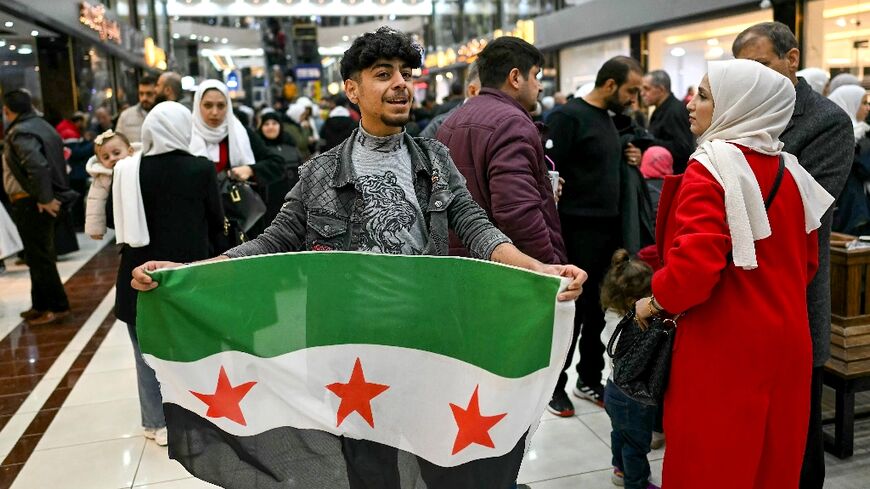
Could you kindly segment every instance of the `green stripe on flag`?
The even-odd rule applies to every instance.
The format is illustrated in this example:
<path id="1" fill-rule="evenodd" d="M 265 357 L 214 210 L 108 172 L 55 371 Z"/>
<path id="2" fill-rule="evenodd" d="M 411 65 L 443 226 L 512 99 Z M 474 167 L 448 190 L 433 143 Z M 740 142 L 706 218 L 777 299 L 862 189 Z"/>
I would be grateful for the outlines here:
<path id="1" fill-rule="evenodd" d="M 525 376 L 549 365 L 555 302 L 560 280 L 481 261 L 447 258 L 394 256 L 338 252 L 276 254 L 154 273 L 160 287 L 139 295 L 137 325 L 141 350 L 164 360 L 185 362 L 194 361 L 224 351 L 239 351 L 262 357 L 272 357 L 306 348 L 343 344 L 371 344 L 418 349 L 452 357 L 510 379 Z M 513 351 L 510 345 L 523 344 L 523 351 Z"/>

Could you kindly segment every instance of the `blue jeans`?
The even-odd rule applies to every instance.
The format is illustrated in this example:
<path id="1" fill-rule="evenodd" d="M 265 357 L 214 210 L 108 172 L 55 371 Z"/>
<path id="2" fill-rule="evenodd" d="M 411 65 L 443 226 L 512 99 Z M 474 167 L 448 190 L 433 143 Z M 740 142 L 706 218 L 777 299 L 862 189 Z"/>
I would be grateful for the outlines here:
<path id="1" fill-rule="evenodd" d="M 135 324 L 126 323 L 133 346 L 135 357 L 142 424 L 145 429 L 158 429 L 166 426 L 162 404 L 162 398 L 159 384 L 154 371 L 151 367 L 146 364 L 142 356 L 137 337 Z"/>
<path id="2" fill-rule="evenodd" d="M 650 467 L 647 458 L 650 448 L 653 426 L 655 422 L 657 408 L 639 403 L 626 396 L 612 381 L 608 380 L 604 395 L 605 409 L 611 419 L 612 429 L 611 435 L 612 465 L 620 469 L 624 472 L 625 489 L 646 489 L 649 483 Z"/>

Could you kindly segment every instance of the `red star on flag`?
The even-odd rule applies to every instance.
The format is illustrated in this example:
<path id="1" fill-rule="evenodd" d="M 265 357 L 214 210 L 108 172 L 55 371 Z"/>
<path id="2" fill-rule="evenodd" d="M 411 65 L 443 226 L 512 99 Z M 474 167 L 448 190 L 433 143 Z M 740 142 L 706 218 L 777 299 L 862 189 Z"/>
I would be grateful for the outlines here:
<path id="1" fill-rule="evenodd" d="M 360 360 L 357 357 L 348 383 L 334 383 L 326 386 L 326 388 L 342 399 L 338 409 L 336 426 L 340 426 L 346 417 L 353 412 L 357 412 L 373 429 L 374 423 L 371 408 L 371 400 L 387 390 L 390 386 L 366 382 Z"/>
<path id="2" fill-rule="evenodd" d="M 504 413 L 492 416 L 484 416 L 480 413 L 478 392 L 479 384 L 475 389 L 467 408 L 464 409 L 454 404 L 450 403 L 451 408 L 458 427 L 458 432 L 455 440 L 452 454 L 454 455 L 474 443 L 490 448 L 496 448 L 489 434 L 489 430 L 508 414 Z"/>
<path id="3" fill-rule="evenodd" d="M 206 394 L 190 391 L 189 392 L 208 405 L 208 409 L 206 413 L 206 417 L 217 418 L 225 417 L 243 426 L 246 426 L 246 422 L 239 404 L 249 391 L 257 382 L 249 382 L 233 387 L 230 382 L 223 366 L 221 366 L 216 388 L 214 394 Z"/>

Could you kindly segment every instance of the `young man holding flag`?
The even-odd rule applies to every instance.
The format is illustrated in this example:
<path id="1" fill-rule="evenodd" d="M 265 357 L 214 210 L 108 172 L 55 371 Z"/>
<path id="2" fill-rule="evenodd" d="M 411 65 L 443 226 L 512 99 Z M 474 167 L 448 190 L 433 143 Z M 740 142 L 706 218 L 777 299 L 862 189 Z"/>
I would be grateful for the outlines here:
<path id="1" fill-rule="evenodd" d="M 448 255 L 448 229 L 453 230 L 473 257 L 572 279 L 566 290 L 557 296 L 560 301 L 572 301 L 580 295 L 586 273 L 572 265 L 546 265 L 520 252 L 503 233 L 493 226 L 467 190 L 465 181 L 451 160 L 447 149 L 438 141 L 411 137 L 404 131 L 412 103 L 412 70 L 421 67 L 421 48 L 406 35 L 385 27 L 357 38 L 342 59 L 341 68 L 348 98 L 360 107 L 362 117 L 360 127 L 340 145 L 308 162 L 300 171 L 300 181 L 290 193 L 279 215 L 262 235 L 231 250 L 213 260 L 296 251 L 364 251 L 380 254 L 423 255 Z M 401 488 L 403 474 L 396 448 L 370 441 L 342 437 L 341 448 L 346 465 L 350 488 Z M 463 487 L 450 481 L 475 479 L 474 473 L 486 472 L 486 458 L 457 467 L 448 477 L 420 463 L 428 487 Z M 158 286 L 148 272 L 180 265 L 172 262 L 149 262 L 134 270 L 132 287 L 143 292 Z M 506 456 L 517 467 L 524 451 L 521 443 Z M 490 487 L 509 487 L 516 473 L 503 476 Z M 420 311 L 420 315 L 438 314 L 439 306 Z M 170 427 L 170 448 L 173 444 L 173 433 Z"/>

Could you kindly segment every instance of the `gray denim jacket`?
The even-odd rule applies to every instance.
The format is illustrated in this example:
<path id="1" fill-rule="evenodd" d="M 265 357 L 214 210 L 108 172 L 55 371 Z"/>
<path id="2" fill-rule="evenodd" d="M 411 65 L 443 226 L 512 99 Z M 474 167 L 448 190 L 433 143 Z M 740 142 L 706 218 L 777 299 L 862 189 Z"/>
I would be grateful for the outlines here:
<path id="1" fill-rule="evenodd" d="M 361 191 L 355 186 L 351 161 L 352 147 L 356 139 L 358 128 L 342 144 L 312 159 L 300 168 L 300 181 L 290 192 L 280 212 L 263 234 L 226 252 L 230 258 L 303 250 L 328 251 L 355 251 L 359 249 L 363 231 L 362 213 L 364 204 Z M 446 147 L 434 139 L 414 138 L 406 134 L 404 141 L 409 151 L 414 170 L 414 184 L 416 196 L 424 215 L 428 232 L 428 241 L 422 255 L 448 255 L 448 230 L 453 229 L 473 257 L 488 260 L 497 245 L 511 241 L 491 224 L 484 210 L 475 202 L 467 189 L 465 180 L 454 164 Z M 382 212 L 392 212 L 388 207 Z"/>

